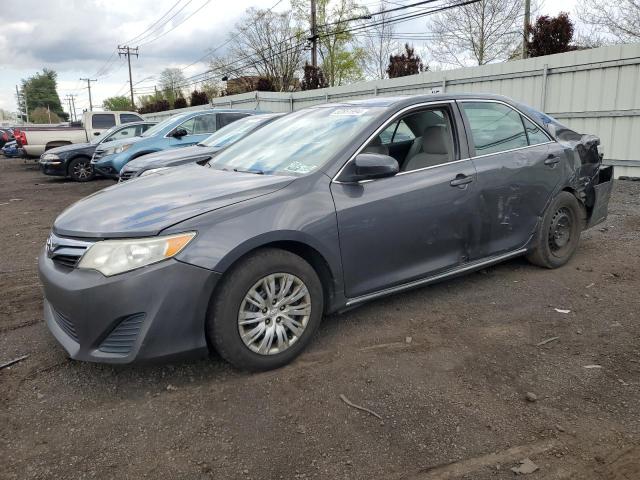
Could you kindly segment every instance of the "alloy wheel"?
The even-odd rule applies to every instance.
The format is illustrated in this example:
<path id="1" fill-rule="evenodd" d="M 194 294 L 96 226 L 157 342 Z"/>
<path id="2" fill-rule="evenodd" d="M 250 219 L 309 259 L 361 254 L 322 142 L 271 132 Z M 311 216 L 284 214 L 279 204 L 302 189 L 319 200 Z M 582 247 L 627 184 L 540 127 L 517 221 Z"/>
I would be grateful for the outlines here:
<path id="1" fill-rule="evenodd" d="M 90 178 L 92 174 L 92 168 L 90 162 L 77 162 L 73 167 L 73 176 L 79 180 L 84 180 Z"/>

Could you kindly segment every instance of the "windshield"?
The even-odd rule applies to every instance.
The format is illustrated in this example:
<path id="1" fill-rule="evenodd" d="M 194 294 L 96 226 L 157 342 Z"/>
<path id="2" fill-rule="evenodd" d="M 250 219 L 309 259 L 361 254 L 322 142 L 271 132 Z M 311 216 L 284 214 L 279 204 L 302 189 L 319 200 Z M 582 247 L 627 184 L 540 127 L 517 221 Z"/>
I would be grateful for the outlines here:
<path id="1" fill-rule="evenodd" d="M 95 145 L 96 144 L 100 143 L 102 141 L 114 132 L 119 128 L 122 126 L 118 125 L 110 128 L 104 132 L 102 134 L 91 139 L 90 143 Z"/>
<path id="2" fill-rule="evenodd" d="M 152 127 L 145 131 L 140 137 L 150 137 L 154 136 L 161 131 L 166 127 L 174 122 L 181 117 L 186 115 L 182 115 L 180 116 L 173 116 L 164 120 Z"/>
<path id="3" fill-rule="evenodd" d="M 289 114 L 270 123 L 251 135 L 249 140 L 240 141 L 224 150 L 210 161 L 209 165 L 214 168 L 269 174 L 277 173 L 299 175 L 310 173 L 318 169 L 349 142 L 376 116 L 381 112 L 381 108 L 355 106 L 334 106 L 307 109 Z"/>
<path id="4" fill-rule="evenodd" d="M 222 128 L 203 141 L 198 144 L 200 145 L 210 147 L 222 147 L 226 145 L 231 144 L 238 140 L 262 124 L 274 118 L 270 116 L 265 117 L 259 116 L 251 116 L 236 121 Z"/>

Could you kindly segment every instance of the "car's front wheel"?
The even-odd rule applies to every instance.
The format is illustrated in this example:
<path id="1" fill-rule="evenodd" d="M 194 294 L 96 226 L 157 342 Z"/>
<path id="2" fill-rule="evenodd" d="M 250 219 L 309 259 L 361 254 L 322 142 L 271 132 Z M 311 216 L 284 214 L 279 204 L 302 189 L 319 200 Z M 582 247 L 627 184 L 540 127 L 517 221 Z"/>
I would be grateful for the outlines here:
<path id="1" fill-rule="evenodd" d="M 280 367 L 292 361 L 306 347 L 320 323 L 323 312 L 323 292 L 321 282 L 312 266 L 299 256 L 284 250 L 268 248 L 256 251 L 238 262 L 224 277 L 211 302 L 207 318 L 206 331 L 209 342 L 223 358 L 238 368 L 248 370 L 267 370 Z"/>
<path id="2" fill-rule="evenodd" d="M 90 159 L 82 157 L 80 157 L 71 161 L 68 168 L 68 174 L 71 179 L 78 182 L 85 182 L 93 179 L 94 175 L 94 171 L 93 167 L 90 162 Z"/>
<path id="3" fill-rule="evenodd" d="M 567 263 L 577 250 L 581 232 L 585 225 L 586 215 L 584 208 L 573 194 L 563 191 L 558 194 L 549 207 L 543 218 L 532 250 L 527 257 L 530 262 L 536 265 L 548 268 L 557 268 Z"/>

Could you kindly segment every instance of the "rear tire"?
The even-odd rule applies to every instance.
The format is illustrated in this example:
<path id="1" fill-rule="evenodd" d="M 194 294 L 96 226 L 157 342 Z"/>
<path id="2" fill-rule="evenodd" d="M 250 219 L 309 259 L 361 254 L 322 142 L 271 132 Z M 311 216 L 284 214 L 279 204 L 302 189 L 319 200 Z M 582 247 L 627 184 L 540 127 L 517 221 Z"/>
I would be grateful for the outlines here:
<path id="1" fill-rule="evenodd" d="M 68 177 L 77 182 L 84 182 L 89 181 L 93 179 L 95 174 L 92 166 L 89 159 L 85 157 L 80 157 L 72 160 L 69 165 L 68 170 Z"/>
<path id="2" fill-rule="evenodd" d="M 270 248 L 256 251 L 238 262 L 225 276 L 210 303 L 206 324 L 206 333 L 209 343 L 216 349 L 220 356 L 239 369 L 254 371 L 270 370 L 286 365 L 301 353 L 311 340 L 321 321 L 324 306 L 322 283 L 312 266 L 299 256 L 284 250 Z"/>
<path id="3" fill-rule="evenodd" d="M 546 211 L 536 237 L 533 250 L 527 256 L 529 262 L 538 266 L 551 269 L 560 267 L 567 263 L 575 253 L 579 245 L 580 234 L 586 222 L 586 213 L 584 208 L 573 194 L 563 191 L 558 194 Z"/>

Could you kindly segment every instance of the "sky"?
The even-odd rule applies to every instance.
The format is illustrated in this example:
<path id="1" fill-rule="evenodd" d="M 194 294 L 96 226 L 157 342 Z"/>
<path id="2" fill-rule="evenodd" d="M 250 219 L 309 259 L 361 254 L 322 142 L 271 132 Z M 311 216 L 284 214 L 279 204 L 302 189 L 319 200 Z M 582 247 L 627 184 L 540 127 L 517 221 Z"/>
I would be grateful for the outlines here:
<path id="1" fill-rule="evenodd" d="M 197 60 L 207 56 L 208 51 L 224 43 L 230 31 L 249 7 L 268 8 L 275 7 L 274 12 L 289 8 L 288 0 L 116 0 L 21 0 L 16 8 L 2 9 L 11 14 L 4 16 L 0 29 L 0 109 L 16 111 L 16 87 L 22 78 L 27 78 L 46 67 L 58 72 L 58 92 L 65 106 L 64 95 L 74 94 L 78 113 L 89 107 L 87 87 L 79 79 L 88 77 L 99 80 L 91 84 L 94 108 L 99 107 L 106 97 L 129 94 L 127 63 L 116 54 L 117 46 L 126 44 L 139 45 L 139 58 L 132 57 L 133 87 L 141 93 L 152 90 L 158 80 L 159 72 L 168 67 L 182 67 L 186 77 L 206 71 L 206 63 Z M 554 15 L 561 11 L 575 12 L 576 0 L 546 0 L 541 7 L 541 13 Z M 402 31 L 425 32 L 425 20 L 420 19 L 403 26 Z M 173 17 L 159 31 L 154 24 L 168 12 L 164 19 Z M 362 0 L 361 4 L 373 7 L 376 0 Z M 394 0 L 393 4 L 411 3 L 415 0 Z M 10 0 L 0 0 L 0 5 L 4 3 Z"/>

